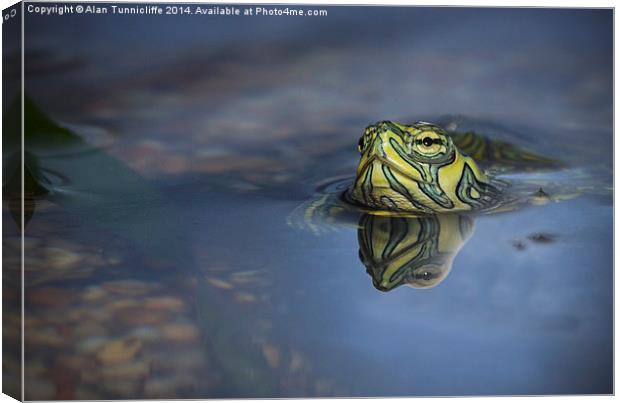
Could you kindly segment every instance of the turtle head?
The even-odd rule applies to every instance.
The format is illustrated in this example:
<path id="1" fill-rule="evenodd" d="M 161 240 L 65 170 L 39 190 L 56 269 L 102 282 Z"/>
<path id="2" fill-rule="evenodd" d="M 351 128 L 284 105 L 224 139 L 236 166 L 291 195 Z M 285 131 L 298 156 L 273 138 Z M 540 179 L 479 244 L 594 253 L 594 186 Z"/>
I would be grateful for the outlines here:
<path id="1" fill-rule="evenodd" d="M 471 179 L 486 183 L 487 178 L 472 159 L 461 154 L 445 130 L 431 123 L 419 122 L 409 125 L 404 125 L 388 121 L 383 121 L 367 127 L 359 139 L 358 150 L 361 156 L 357 168 L 355 182 L 349 193 L 349 197 L 355 202 L 374 209 L 429 213 L 472 209 L 472 204 L 457 197 L 458 186 L 467 167 L 472 174 Z M 471 181 L 462 184 L 470 188 Z M 473 193 L 474 200 L 480 194 Z"/>

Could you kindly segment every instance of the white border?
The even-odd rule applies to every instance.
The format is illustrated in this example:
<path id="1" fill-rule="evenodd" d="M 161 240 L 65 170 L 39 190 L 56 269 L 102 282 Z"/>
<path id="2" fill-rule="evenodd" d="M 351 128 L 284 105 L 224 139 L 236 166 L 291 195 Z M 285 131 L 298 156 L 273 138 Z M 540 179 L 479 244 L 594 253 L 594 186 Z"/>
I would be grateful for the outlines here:
<path id="1" fill-rule="evenodd" d="M 421 1 L 399 0 L 380 1 L 354 0 L 339 0 L 335 1 L 325 0 L 302 1 L 298 0 L 279 1 L 270 1 L 258 0 L 254 1 L 234 0 L 223 1 L 215 0 L 207 3 L 234 4 L 278 4 L 331 5 L 361 5 L 384 6 L 457 6 L 490 7 L 545 7 L 568 8 L 615 8 L 615 1 L 603 0 L 580 1 L 574 0 L 505 1 L 481 0 L 470 0 L 466 2 L 455 0 L 425 0 Z M 539 401 L 543 399 L 547 402 L 598 402 L 616 399 L 612 396 L 554 396 L 552 397 L 477 397 L 457 398 L 468 402 L 474 399 L 482 399 L 490 403 L 507 401 L 515 403 Z M 453 402 L 455 398 L 380 398 L 372 400 L 381 403 L 394 401 L 427 402 Z M 620 183 L 615 171 L 616 165 L 616 158 L 620 153 L 620 147 L 619 142 L 614 141 L 614 212 L 617 206 L 615 192 Z M 614 386 L 618 384 L 618 373 L 615 369 L 616 348 L 618 340 L 618 335 L 615 331 L 615 319 L 614 321 Z M 614 134 L 617 133 L 617 119 L 619 109 L 615 101 L 617 83 L 614 79 Z M 295 399 L 295 401 L 322 402 L 336 402 L 344 399 Z M 618 32 L 614 29 L 614 78 L 618 72 L 618 68 L 615 62 L 615 46 L 619 38 Z M 618 249 L 620 242 L 616 236 L 617 225 L 614 213 L 614 251 Z M 0 5 L 2 9 L 8 8 L 17 2 L 6 0 L 0 0 Z M 618 279 L 614 275 L 614 313 L 617 312 L 615 293 L 618 286 Z M 15 400 L 5 395 L 0 395 L 0 403 L 14 402 Z M 122 0 L 117 2 L 151 4 L 156 2 Z M 157 3 L 186 3 L 180 0 L 170 0 L 168 1 L 157 1 Z M 261 399 L 260 402 L 278 402 L 278 399 Z M 346 399 L 351 402 L 362 402 L 369 399 Z M 237 403 L 245 400 L 222 400 L 226 402 Z M 166 400 L 166 402 L 187 402 L 187 400 Z M 614 28 L 617 21 L 617 16 L 614 9 Z M 68 3 L 87 3 L 76 1 L 64 1 Z M 614 271 L 616 268 L 615 251 L 614 253 Z M 1 51 L 2 36 L 0 32 L 0 49 Z M 0 66 L 0 78 L 2 71 Z"/>

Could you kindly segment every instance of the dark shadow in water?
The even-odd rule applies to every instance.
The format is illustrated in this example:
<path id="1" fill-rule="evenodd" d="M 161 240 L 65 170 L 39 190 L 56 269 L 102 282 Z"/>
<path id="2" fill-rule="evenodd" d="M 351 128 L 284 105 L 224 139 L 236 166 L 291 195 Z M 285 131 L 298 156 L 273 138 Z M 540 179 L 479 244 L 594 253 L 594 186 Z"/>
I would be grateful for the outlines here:
<path id="1" fill-rule="evenodd" d="M 24 226 L 27 226 L 33 216 L 36 209 L 37 200 L 49 193 L 48 187 L 51 183 L 47 177 L 40 168 L 37 157 L 26 151 L 24 153 L 24 168 L 23 172 L 24 176 L 23 182 L 24 188 L 24 208 L 23 212 L 24 218 Z M 22 212 L 21 199 L 22 186 L 21 179 L 21 155 L 17 152 L 13 152 L 10 156 L 5 159 L 6 179 L 4 186 L 4 196 L 8 201 L 9 210 L 14 221 L 17 227 L 21 229 L 21 216 Z"/>
<path id="2" fill-rule="evenodd" d="M 26 230 L 35 213 L 36 205 L 43 200 L 53 203 L 83 222 L 118 235 L 135 244 L 151 259 L 153 266 L 169 268 L 186 266 L 183 253 L 185 240 L 181 234 L 180 224 L 172 209 L 157 187 L 119 160 L 110 155 L 103 149 L 92 146 L 79 135 L 53 121 L 26 95 L 24 101 L 24 162 L 24 225 Z M 3 120 L 4 186 L 4 194 L 8 201 L 10 212 L 17 226 L 21 227 L 21 101 L 19 97 L 13 102 Z"/>
<path id="3" fill-rule="evenodd" d="M 451 270 L 454 257 L 471 236 L 473 232 L 474 221 L 470 216 L 448 214 L 419 217 L 404 217 L 364 214 L 360 219 L 358 232 L 359 252 L 360 261 L 366 266 L 366 271 L 372 278 L 373 285 L 380 291 L 389 291 L 404 284 L 414 288 L 431 288 L 442 282 L 448 275 Z"/>

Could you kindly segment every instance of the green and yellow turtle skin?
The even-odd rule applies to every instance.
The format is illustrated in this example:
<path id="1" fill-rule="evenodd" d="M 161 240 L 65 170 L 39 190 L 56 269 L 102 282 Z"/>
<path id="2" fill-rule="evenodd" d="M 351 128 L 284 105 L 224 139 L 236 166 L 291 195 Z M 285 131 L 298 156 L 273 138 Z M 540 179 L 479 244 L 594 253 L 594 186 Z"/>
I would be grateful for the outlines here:
<path id="1" fill-rule="evenodd" d="M 389 216 L 370 214 L 364 214 L 360 219 L 358 228 L 359 258 L 372 278 L 373 284 L 379 291 L 389 291 L 404 284 L 414 288 L 431 288 L 442 282 L 450 273 L 454 257 L 471 236 L 473 232 L 474 220 L 467 215 L 447 214 L 426 215 L 419 217 Z"/>
<path id="2" fill-rule="evenodd" d="M 438 126 L 424 122 L 405 125 L 388 121 L 383 121 L 367 127 L 360 138 L 358 148 L 361 155 L 357 168 L 355 181 L 348 193 L 348 198 L 355 203 L 372 209 L 430 214 L 448 212 L 458 212 L 489 209 L 497 205 L 500 195 L 498 188 L 471 157 L 460 151 L 446 131 Z"/>

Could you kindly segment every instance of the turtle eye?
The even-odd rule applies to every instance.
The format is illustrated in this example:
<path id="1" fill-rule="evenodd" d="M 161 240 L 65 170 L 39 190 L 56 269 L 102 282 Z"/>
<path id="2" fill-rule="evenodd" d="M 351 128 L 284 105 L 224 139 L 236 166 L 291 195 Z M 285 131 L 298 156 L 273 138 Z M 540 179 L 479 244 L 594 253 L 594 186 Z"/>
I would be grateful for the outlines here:
<path id="1" fill-rule="evenodd" d="M 361 153 L 363 151 L 365 144 L 365 139 L 363 135 L 359 140 L 358 143 L 358 151 Z"/>
<path id="2" fill-rule="evenodd" d="M 445 154 L 448 152 L 449 142 L 445 137 L 435 132 L 430 133 L 425 133 L 414 140 L 413 145 L 413 151 L 425 157 L 432 158 L 436 156 Z"/>
<path id="3" fill-rule="evenodd" d="M 421 143 L 426 147 L 430 147 L 435 144 L 437 145 L 441 145 L 443 143 L 441 139 L 437 138 L 426 137 L 422 139 Z"/>

